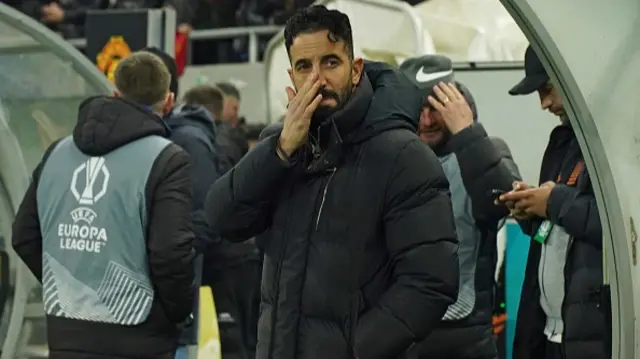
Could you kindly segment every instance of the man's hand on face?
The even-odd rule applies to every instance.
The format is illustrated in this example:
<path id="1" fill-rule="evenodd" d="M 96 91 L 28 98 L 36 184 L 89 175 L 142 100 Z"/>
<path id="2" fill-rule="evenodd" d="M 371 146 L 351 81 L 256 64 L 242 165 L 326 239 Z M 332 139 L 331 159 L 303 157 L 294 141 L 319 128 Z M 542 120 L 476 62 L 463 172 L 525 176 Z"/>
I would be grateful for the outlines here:
<path id="1" fill-rule="evenodd" d="M 322 95 L 318 94 L 320 83 L 317 72 L 313 72 L 307 79 L 304 84 L 297 93 L 291 87 L 287 87 L 286 90 L 289 100 L 281 134 L 279 140 L 279 149 L 283 152 L 280 156 L 284 155 L 288 158 L 299 148 L 306 142 L 312 115 L 322 101 Z"/>
<path id="2" fill-rule="evenodd" d="M 469 105 L 464 97 L 453 83 L 445 83 L 441 82 L 433 88 L 435 95 L 437 99 L 432 96 L 428 96 L 428 101 L 432 107 L 440 113 L 444 122 L 448 128 L 450 132 L 454 135 L 473 124 L 473 114 Z"/>
<path id="3" fill-rule="evenodd" d="M 550 194 L 555 185 L 555 182 L 547 182 L 538 187 L 524 187 L 518 181 L 518 188 L 525 188 L 521 190 L 516 190 L 514 185 L 514 191 L 509 192 L 500 196 L 500 201 L 509 207 L 508 203 L 512 201 L 512 207 L 511 211 L 516 219 L 525 219 L 531 216 L 537 216 L 541 218 L 546 218 L 547 214 L 547 205 Z"/>

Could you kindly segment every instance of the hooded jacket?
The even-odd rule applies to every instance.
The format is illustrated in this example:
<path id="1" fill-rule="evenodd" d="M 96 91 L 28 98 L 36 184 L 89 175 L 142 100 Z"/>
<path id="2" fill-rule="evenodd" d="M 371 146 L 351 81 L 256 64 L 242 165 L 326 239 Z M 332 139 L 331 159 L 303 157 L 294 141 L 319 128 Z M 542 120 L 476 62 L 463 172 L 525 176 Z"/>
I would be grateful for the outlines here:
<path id="1" fill-rule="evenodd" d="M 193 234 L 191 230 L 190 207 L 191 166 L 188 155 L 177 145 L 169 144 L 157 155 L 147 178 L 145 192 L 147 215 L 145 238 L 150 279 L 154 290 L 153 304 L 146 320 L 137 326 L 116 325 L 51 316 L 47 316 L 47 329 L 50 358 L 67 358 L 76 359 L 101 357 L 106 359 L 143 358 L 171 358 L 176 349 L 181 327 L 192 311 L 194 287 L 194 265 Z M 168 130 L 160 118 L 143 108 L 122 99 L 102 96 L 87 99 L 80 105 L 77 123 L 73 131 L 73 142 L 81 152 L 89 156 L 103 156 L 146 136 L 168 136 Z M 59 142 L 55 142 L 45 153 L 42 160 L 33 173 L 33 180 L 26 193 L 13 224 L 13 248 L 38 279 L 42 282 L 43 244 L 36 195 L 42 169 L 49 155 Z"/>
<path id="2" fill-rule="evenodd" d="M 206 206 L 209 221 L 219 229 L 224 238 L 244 240 L 264 232 L 266 239 L 257 353 L 257 359 L 313 359 L 317 358 L 352 359 L 398 358 L 437 326 L 447 307 L 455 301 L 458 281 L 457 244 L 446 178 L 434 154 L 415 134 L 421 97 L 417 88 L 396 71 L 382 63 L 365 63 L 365 74 L 345 107 L 318 127 L 310 130 L 310 143 L 299 150 L 293 163 L 282 161 L 276 153 L 279 129 L 260 143 L 212 187 Z"/>
<path id="3" fill-rule="evenodd" d="M 200 106 L 186 105 L 179 105 L 173 109 L 165 119 L 167 126 L 171 129 L 170 140 L 181 147 L 189 154 L 193 167 L 191 181 L 192 185 L 191 212 L 191 217 L 193 221 L 193 230 L 195 235 L 194 248 L 197 254 L 195 268 L 195 278 L 196 287 L 199 288 L 202 282 L 203 258 L 202 254 L 209 248 L 220 244 L 219 237 L 206 221 L 204 214 L 204 202 L 211 184 L 220 177 L 220 166 L 217 149 L 215 145 L 216 131 L 212 117 L 206 109 Z M 199 290 L 197 289 L 194 294 L 195 298 L 193 311 L 196 320 L 182 332 L 179 344 L 184 345 L 197 344 L 198 340 L 197 334 L 199 301 Z"/>
<path id="4" fill-rule="evenodd" d="M 204 214 L 204 203 L 210 187 L 222 174 L 230 169 L 242 156 L 240 148 L 234 141 L 234 136 L 239 136 L 239 131 L 219 120 L 214 120 L 208 111 L 201 106 L 181 105 L 176 107 L 165 120 L 171 131 L 170 139 L 184 149 L 190 155 L 193 166 L 193 197 L 192 201 L 196 253 L 204 253 L 204 283 L 211 283 L 215 278 L 219 277 L 221 268 L 237 265 L 250 260 L 257 260 L 257 249 L 254 243 L 231 243 L 227 241 L 221 241 L 218 233 L 206 222 Z M 229 164 L 233 156 L 233 164 Z"/>
<path id="5" fill-rule="evenodd" d="M 570 237 L 565 259 L 564 270 L 556 276 L 563 279 L 563 292 L 561 315 L 563 322 L 562 343 L 565 359 L 600 359 L 609 358 L 611 334 L 610 327 L 610 293 L 603 284 L 602 238 L 603 234 L 597 205 L 592 185 L 578 141 L 572 128 L 566 125 L 560 125 L 551 132 L 548 145 L 543 156 L 540 174 L 540 184 L 550 181 L 557 183 L 550 193 L 547 204 L 547 218 L 553 225 L 562 227 Z M 529 251 L 516 324 L 513 351 L 513 359 L 528 359 L 539 358 L 544 352 L 547 339 L 544 333 L 547 316 L 541 305 L 541 296 L 550 294 L 542 292 L 539 270 L 546 265 L 540 261 L 545 246 L 532 239 Z M 534 238 L 544 219 L 535 217 L 519 223 L 524 233 Z"/>
<path id="6" fill-rule="evenodd" d="M 497 354 L 491 326 L 491 318 L 495 303 L 495 285 L 494 276 L 497 257 L 497 233 L 499 224 L 508 214 L 508 210 L 503 206 L 495 206 L 491 190 L 496 189 L 507 191 L 511 189 L 513 181 L 520 179 L 519 171 L 505 142 L 501 139 L 489 137 L 481 124 L 477 122 L 478 116 L 474 98 L 464 85 L 457 83 L 458 88 L 464 96 L 472 109 L 474 123 L 453 136 L 435 151 L 449 181 L 457 233 L 459 241 L 460 276 L 460 292 L 456 303 L 450 307 L 444 317 L 437 340 L 427 339 L 420 351 L 420 358 L 458 358 L 472 355 L 478 358 L 494 358 Z"/>
<path id="7" fill-rule="evenodd" d="M 165 121 L 171 131 L 169 139 L 184 149 L 190 156 L 193 168 L 193 179 L 192 215 L 194 222 L 194 232 L 196 236 L 195 246 L 196 252 L 201 253 L 207 245 L 217 241 L 217 237 L 206 222 L 203 211 L 205 199 L 210 187 L 220 176 L 220 162 L 218 158 L 219 154 L 216 148 L 216 130 L 213 120 L 207 110 L 201 106 L 181 105 L 173 109 Z"/>

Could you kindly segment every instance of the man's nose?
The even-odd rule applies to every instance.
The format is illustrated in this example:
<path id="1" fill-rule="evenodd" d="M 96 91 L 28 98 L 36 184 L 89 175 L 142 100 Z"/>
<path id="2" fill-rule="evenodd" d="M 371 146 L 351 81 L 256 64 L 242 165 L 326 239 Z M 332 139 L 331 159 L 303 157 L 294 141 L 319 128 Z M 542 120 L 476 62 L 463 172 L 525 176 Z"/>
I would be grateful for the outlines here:
<path id="1" fill-rule="evenodd" d="M 327 84 L 326 78 L 324 75 L 323 71 L 320 69 L 317 70 L 319 83 L 320 84 L 320 88 L 324 88 Z"/>
<path id="2" fill-rule="evenodd" d="M 430 116 L 430 112 L 429 108 L 424 108 L 421 110 L 420 119 L 420 124 L 423 126 L 427 127 L 431 126 L 433 121 L 432 120 Z"/>
<path id="3" fill-rule="evenodd" d="M 553 100 L 552 102 L 551 96 L 545 96 L 541 98 L 541 102 L 540 104 L 542 109 L 545 110 L 549 109 L 551 107 Z"/>

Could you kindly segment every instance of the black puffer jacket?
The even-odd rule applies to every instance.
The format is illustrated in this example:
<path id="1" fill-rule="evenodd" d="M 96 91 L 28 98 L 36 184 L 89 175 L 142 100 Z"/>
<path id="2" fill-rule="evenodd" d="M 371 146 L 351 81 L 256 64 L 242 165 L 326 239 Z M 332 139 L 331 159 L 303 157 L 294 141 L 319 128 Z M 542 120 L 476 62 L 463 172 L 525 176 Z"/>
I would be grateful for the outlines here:
<path id="1" fill-rule="evenodd" d="M 578 142 L 572 129 L 568 126 L 558 126 L 551 133 L 550 140 L 544 155 L 540 175 L 540 183 L 551 181 L 559 182 L 552 191 L 547 204 L 548 219 L 555 225 L 562 226 L 572 238 L 563 275 L 565 280 L 565 295 L 562 307 L 562 317 L 564 324 L 562 339 L 566 359 L 605 359 L 607 350 L 605 343 L 609 342 L 610 332 L 606 332 L 607 305 L 601 305 L 603 276 L 602 259 L 602 230 L 597 206 L 591 183 Z M 540 304 L 541 293 L 538 277 L 538 271 L 542 246 L 536 241 L 532 240 L 528 258 L 524 283 L 519 307 L 513 353 L 513 359 L 535 359 L 543 357 L 546 338 L 543 334 L 546 316 Z M 541 218 L 520 223 L 523 232 L 534 237 L 541 223 Z M 575 183 L 566 184 L 570 179 L 577 166 L 581 169 Z"/>
<path id="2" fill-rule="evenodd" d="M 312 131 L 312 141 L 321 144 L 315 154 L 308 146 L 300 150 L 292 167 L 279 159 L 276 153 L 277 134 L 268 137 L 242 159 L 238 165 L 214 184 L 207 200 L 208 219 L 222 232 L 223 237 L 242 240 L 266 231 L 266 251 L 263 278 L 261 317 L 259 321 L 257 359 L 352 359 L 400 358 L 414 343 L 424 338 L 439 322 L 448 307 L 457 297 L 458 266 L 456 237 L 446 177 L 435 155 L 415 134 L 421 96 L 413 84 L 386 65 L 369 62 L 365 67 L 366 73 L 346 107 L 321 127 Z"/>

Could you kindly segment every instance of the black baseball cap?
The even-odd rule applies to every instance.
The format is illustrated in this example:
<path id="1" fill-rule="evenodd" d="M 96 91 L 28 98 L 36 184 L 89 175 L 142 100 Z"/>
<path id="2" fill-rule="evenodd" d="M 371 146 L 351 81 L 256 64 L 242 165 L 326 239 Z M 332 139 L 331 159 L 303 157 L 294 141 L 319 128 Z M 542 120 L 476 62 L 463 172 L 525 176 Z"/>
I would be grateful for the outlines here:
<path id="1" fill-rule="evenodd" d="M 524 62 L 525 72 L 525 78 L 522 80 L 509 91 L 509 95 L 525 95 L 533 93 L 543 86 L 549 81 L 549 77 L 539 58 L 531 46 L 529 45 L 525 52 L 525 58 Z"/>
<path id="2" fill-rule="evenodd" d="M 431 94 L 434 86 L 440 82 L 453 82 L 454 77 L 452 60 L 446 56 L 438 55 L 423 55 L 423 56 L 408 58 L 401 64 L 399 68 L 402 73 L 420 89 L 427 95 Z"/>

